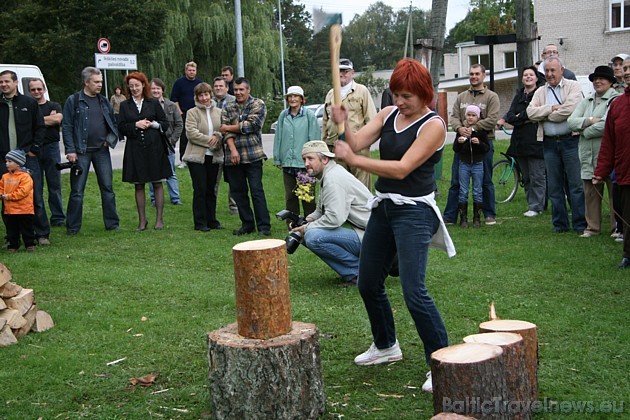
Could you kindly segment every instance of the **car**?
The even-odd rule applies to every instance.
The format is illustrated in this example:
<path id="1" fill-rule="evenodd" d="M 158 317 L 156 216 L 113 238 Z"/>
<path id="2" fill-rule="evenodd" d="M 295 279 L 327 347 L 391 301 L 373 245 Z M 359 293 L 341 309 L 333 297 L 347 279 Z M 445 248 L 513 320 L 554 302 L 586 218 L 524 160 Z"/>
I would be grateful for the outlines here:
<path id="1" fill-rule="evenodd" d="M 309 105 L 305 105 L 304 107 L 313 111 L 317 119 L 317 122 L 321 129 L 323 118 L 324 108 L 324 104 L 313 104 Z M 276 121 L 271 124 L 270 129 L 271 134 L 275 134 L 277 127 L 278 121 Z"/>

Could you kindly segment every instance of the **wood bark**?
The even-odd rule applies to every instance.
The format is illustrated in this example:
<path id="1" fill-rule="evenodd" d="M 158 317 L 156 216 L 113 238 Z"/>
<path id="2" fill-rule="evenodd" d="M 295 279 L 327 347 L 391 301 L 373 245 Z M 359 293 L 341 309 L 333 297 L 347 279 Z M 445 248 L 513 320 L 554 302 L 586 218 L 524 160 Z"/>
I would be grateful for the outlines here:
<path id="1" fill-rule="evenodd" d="M 46 312 L 41 310 L 37 310 L 35 321 L 32 327 L 32 331 L 37 332 L 41 332 L 45 331 L 54 327 L 54 323 L 51 316 Z"/>
<path id="2" fill-rule="evenodd" d="M 11 272 L 4 264 L 0 263 L 0 288 L 12 280 L 12 274 Z"/>
<path id="3" fill-rule="evenodd" d="M 466 336 L 463 340 L 466 343 L 481 343 L 497 345 L 503 349 L 503 354 L 506 376 L 506 384 L 508 392 L 507 406 L 509 415 L 511 419 L 519 420 L 530 419 L 531 415 L 528 402 L 531 396 L 531 383 L 525 361 L 525 348 L 523 338 L 519 335 L 515 333 L 485 333 Z"/>
<path id="4" fill-rule="evenodd" d="M 4 300 L 7 307 L 18 310 L 22 315 L 26 314 L 34 303 L 34 296 L 33 289 L 29 289 L 23 288 L 16 296 Z"/>
<path id="5" fill-rule="evenodd" d="M 267 239 L 240 243 L 233 247 L 233 255 L 236 290 L 236 298 L 238 333 L 244 337 L 256 339 L 268 339 L 286 334 L 291 330 L 291 317 L 288 272 L 288 265 L 285 242 L 277 239 Z"/>
<path id="6" fill-rule="evenodd" d="M 15 283 L 9 282 L 0 287 L 0 298 L 7 299 L 7 298 L 11 298 L 17 295 L 21 292 L 22 289 L 23 288 Z"/>
<path id="7" fill-rule="evenodd" d="M 529 322 L 517 320 L 506 320 L 498 319 L 481 323 L 479 329 L 481 333 L 498 332 L 510 332 L 519 334 L 523 337 L 525 348 L 525 362 L 528 372 L 529 378 L 531 385 L 531 395 L 529 400 L 534 401 L 538 401 L 538 379 L 537 375 L 538 367 L 538 347 L 537 328 L 535 324 Z"/>
<path id="8" fill-rule="evenodd" d="M 436 350 L 431 356 L 431 365 L 433 388 L 433 397 L 434 415 L 443 412 L 452 412 L 483 419 L 507 419 L 508 417 L 500 408 L 495 405 L 495 401 L 507 401 L 507 390 L 503 351 L 500 346 L 478 343 L 464 343 Z"/>
<path id="9" fill-rule="evenodd" d="M 246 338 L 238 334 L 237 324 L 232 324 L 208 334 L 208 345 L 210 396 L 214 417 L 218 419 L 238 418 L 249 419 L 314 419 L 322 415 L 325 409 L 326 398 L 324 390 L 320 357 L 319 334 L 316 325 L 297 322 L 293 322 L 289 333 L 269 340 L 262 340 Z"/>

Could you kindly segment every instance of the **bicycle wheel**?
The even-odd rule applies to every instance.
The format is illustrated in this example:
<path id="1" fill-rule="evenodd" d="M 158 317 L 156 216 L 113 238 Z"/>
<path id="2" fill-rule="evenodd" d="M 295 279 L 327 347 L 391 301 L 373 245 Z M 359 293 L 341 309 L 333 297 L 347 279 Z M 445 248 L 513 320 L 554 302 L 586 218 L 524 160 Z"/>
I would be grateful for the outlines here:
<path id="1" fill-rule="evenodd" d="M 519 180 L 518 174 L 515 169 L 512 162 L 504 159 L 493 164 L 493 180 L 495 192 L 495 202 L 499 204 L 502 203 L 506 203 L 512 200 L 516 194 L 518 188 Z"/>

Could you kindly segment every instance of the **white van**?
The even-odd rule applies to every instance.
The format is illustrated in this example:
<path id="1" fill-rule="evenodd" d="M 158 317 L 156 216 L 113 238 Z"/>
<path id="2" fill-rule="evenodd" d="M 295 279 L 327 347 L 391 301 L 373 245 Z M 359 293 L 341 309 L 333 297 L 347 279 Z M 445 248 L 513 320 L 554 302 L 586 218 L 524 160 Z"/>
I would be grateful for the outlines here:
<path id="1" fill-rule="evenodd" d="M 7 70 L 10 70 L 16 73 L 18 77 L 18 89 L 21 94 L 29 94 L 28 87 L 29 81 L 35 78 L 39 78 L 46 84 L 44 77 L 41 71 L 38 67 L 34 65 L 18 64 L 0 64 L 0 72 Z M 45 94 L 46 99 L 49 100 L 48 90 Z"/>

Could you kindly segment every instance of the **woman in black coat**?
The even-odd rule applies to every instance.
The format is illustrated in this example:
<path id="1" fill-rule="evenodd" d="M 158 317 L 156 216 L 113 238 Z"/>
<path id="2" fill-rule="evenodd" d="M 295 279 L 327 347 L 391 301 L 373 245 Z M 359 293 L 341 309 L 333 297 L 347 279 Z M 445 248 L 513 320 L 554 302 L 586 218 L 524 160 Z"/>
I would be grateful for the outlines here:
<path id="1" fill-rule="evenodd" d="M 543 149 L 543 142 L 538 140 L 537 136 L 538 124 L 529 120 L 526 110 L 537 88 L 544 83 L 544 79 L 534 66 L 523 68 L 522 82 L 524 87 L 515 94 L 510 108 L 505 118 L 506 122 L 514 126 L 508 153 L 517 159 L 524 177 L 524 185 L 529 209 L 523 214 L 527 217 L 533 217 L 541 214 L 545 206 L 546 192 L 546 176 Z"/>
<path id="2" fill-rule="evenodd" d="M 153 184 L 157 214 L 154 229 L 159 230 L 163 229 L 164 190 L 162 182 L 172 174 L 165 143 L 163 142 L 162 135 L 168 128 L 168 121 L 160 103 L 152 98 L 149 81 L 144 73 L 134 72 L 125 77 L 126 91 L 128 99 L 120 104 L 119 127 L 120 134 L 127 137 L 123 161 L 123 181 L 135 184 L 135 196 L 139 219 L 137 231 L 144 231 L 148 224 L 145 211 L 146 196 L 145 191 L 145 185 L 148 181 Z"/>

